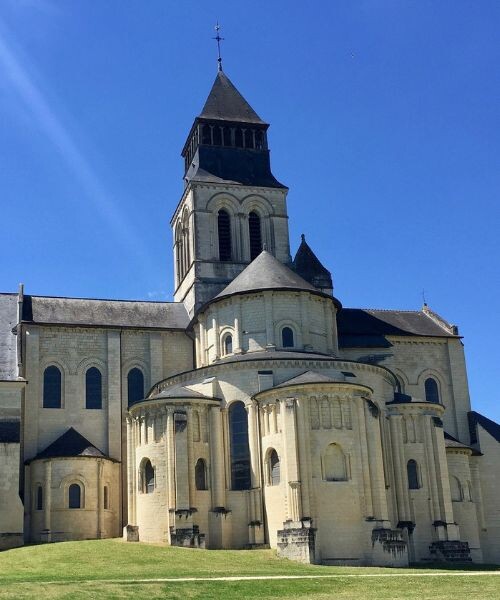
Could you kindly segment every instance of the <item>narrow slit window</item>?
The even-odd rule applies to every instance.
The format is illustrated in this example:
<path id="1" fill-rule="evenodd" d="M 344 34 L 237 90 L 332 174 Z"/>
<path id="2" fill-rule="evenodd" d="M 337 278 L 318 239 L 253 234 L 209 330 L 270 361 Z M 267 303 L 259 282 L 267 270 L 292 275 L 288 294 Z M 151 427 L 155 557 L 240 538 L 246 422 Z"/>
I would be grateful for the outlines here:
<path id="1" fill-rule="evenodd" d="M 218 231 L 219 253 L 219 261 L 231 261 L 231 228 L 230 217 L 227 211 L 223 209 L 221 209 L 218 214 Z"/>
<path id="2" fill-rule="evenodd" d="M 262 249 L 261 221 L 260 217 L 257 213 L 252 211 L 249 215 L 248 223 L 249 225 L 250 251 L 250 257 L 252 261 L 261 253 Z"/>

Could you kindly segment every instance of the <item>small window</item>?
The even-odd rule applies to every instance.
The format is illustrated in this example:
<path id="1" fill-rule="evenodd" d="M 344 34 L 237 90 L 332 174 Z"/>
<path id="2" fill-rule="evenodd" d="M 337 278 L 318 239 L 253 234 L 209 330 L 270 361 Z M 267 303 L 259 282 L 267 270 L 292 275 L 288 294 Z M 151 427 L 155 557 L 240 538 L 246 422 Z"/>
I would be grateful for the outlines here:
<path id="1" fill-rule="evenodd" d="M 407 466 L 408 485 L 409 489 L 418 489 L 420 488 L 417 462 L 412 459 L 408 461 Z"/>
<path id="2" fill-rule="evenodd" d="M 256 212 L 250 212 L 248 220 L 249 227 L 250 249 L 250 257 L 252 261 L 261 253 L 262 249 L 261 221 L 260 216 Z"/>
<path id="3" fill-rule="evenodd" d="M 128 405 L 131 406 L 132 404 L 141 400 L 144 398 L 144 376 L 141 370 L 137 368 L 134 368 L 129 371 L 127 378 L 128 388 Z"/>
<path id="4" fill-rule="evenodd" d="M 280 484 L 280 462 L 279 457 L 276 450 L 272 449 L 269 454 L 268 463 L 268 477 L 269 485 L 276 486 Z"/>
<path id="5" fill-rule="evenodd" d="M 102 409 L 102 379 L 101 372 L 96 367 L 92 367 L 86 371 L 86 409 Z"/>
<path id="6" fill-rule="evenodd" d="M 294 335 L 293 330 L 289 327 L 284 327 L 282 330 L 282 347 L 285 348 L 293 348 L 295 344 L 294 343 Z"/>
<path id="7" fill-rule="evenodd" d="M 438 385 L 435 379 L 431 378 L 427 378 L 425 382 L 425 393 L 426 401 L 434 403 L 440 403 Z"/>
<path id="8" fill-rule="evenodd" d="M 228 355 L 232 354 L 233 350 L 233 343 L 232 336 L 230 335 L 226 335 L 224 339 L 223 345 L 224 355 Z"/>
<path id="9" fill-rule="evenodd" d="M 61 408 L 61 401 L 62 379 L 61 372 L 57 366 L 49 366 L 44 370 L 43 387 L 43 408 Z"/>
<path id="10" fill-rule="evenodd" d="M 82 508 L 82 492 L 81 488 L 79 484 L 74 483 L 69 486 L 68 495 L 68 507 L 71 509 L 78 509 Z"/>
<path id="11" fill-rule="evenodd" d="M 327 448 L 324 455 L 323 464 L 323 478 L 327 481 L 347 481 L 347 475 L 346 460 L 342 450 L 338 444 L 332 443 Z"/>
<path id="12" fill-rule="evenodd" d="M 36 496 L 35 498 L 36 510 L 43 510 L 43 487 L 39 484 L 36 489 Z"/>
<path id="13" fill-rule="evenodd" d="M 208 490 L 207 481 L 207 473 L 206 464 L 205 460 L 200 458 L 197 462 L 195 466 L 195 484 L 197 490 Z"/>
<path id="14" fill-rule="evenodd" d="M 103 491 L 103 504 L 105 510 L 109 509 L 109 490 L 108 486 L 104 486 Z"/>
<path id="15" fill-rule="evenodd" d="M 218 213 L 218 231 L 219 253 L 219 261 L 230 261 L 232 256 L 231 247 L 231 228 L 230 217 L 227 211 L 222 208 Z"/>
<path id="16" fill-rule="evenodd" d="M 155 472 L 153 467 L 149 459 L 145 459 L 142 465 L 140 481 L 141 479 L 141 492 L 149 494 L 154 492 L 155 484 Z"/>

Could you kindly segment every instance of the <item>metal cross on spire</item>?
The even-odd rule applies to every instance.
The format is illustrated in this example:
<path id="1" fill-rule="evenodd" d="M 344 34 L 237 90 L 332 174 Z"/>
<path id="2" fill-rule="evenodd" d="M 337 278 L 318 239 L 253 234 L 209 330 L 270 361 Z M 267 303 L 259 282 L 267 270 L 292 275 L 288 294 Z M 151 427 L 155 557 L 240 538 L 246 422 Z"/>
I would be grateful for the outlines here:
<path id="1" fill-rule="evenodd" d="M 212 38 L 217 41 L 218 57 L 217 61 L 218 63 L 218 71 L 221 72 L 222 70 L 222 66 L 221 49 L 220 42 L 224 40 L 225 39 L 220 36 L 220 31 L 221 27 L 217 21 L 215 28 L 214 28 L 216 32 L 216 37 Z"/>

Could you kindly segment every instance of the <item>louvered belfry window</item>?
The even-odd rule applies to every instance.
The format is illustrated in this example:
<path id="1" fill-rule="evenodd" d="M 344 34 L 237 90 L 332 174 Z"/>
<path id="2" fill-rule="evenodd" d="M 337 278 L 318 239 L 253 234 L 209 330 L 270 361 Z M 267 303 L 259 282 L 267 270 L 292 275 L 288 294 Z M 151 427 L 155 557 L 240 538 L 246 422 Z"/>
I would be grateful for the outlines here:
<path id="1" fill-rule="evenodd" d="M 251 212 L 248 219 L 249 227 L 250 249 L 251 260 L 253 260 L 259 255 L 262 250 L 261 222 L 260 216 L 256 212 Z"/>
<path id="2" fill-rule="evenodd" d="M 231 261 L 231 235 L 230 218 L 228 212 L 222 208 L 218 214 L 218 230 L 219 252 L 219 261 Z"/>

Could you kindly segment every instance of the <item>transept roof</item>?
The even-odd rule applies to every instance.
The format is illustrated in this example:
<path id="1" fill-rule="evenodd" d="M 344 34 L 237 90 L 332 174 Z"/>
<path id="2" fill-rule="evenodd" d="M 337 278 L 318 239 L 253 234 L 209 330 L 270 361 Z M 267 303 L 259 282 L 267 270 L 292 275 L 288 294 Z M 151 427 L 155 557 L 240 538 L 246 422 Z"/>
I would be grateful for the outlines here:
<path id="1" fill-rule="evenodd" d="M 108 458 L 104 453 L 95 446 L 75 429 L 71 427 L 63 434 L 43 450 L 36 455 L 32 460 L 47 458 L 77 457 L 80 456 L 85 457 Z"/>

